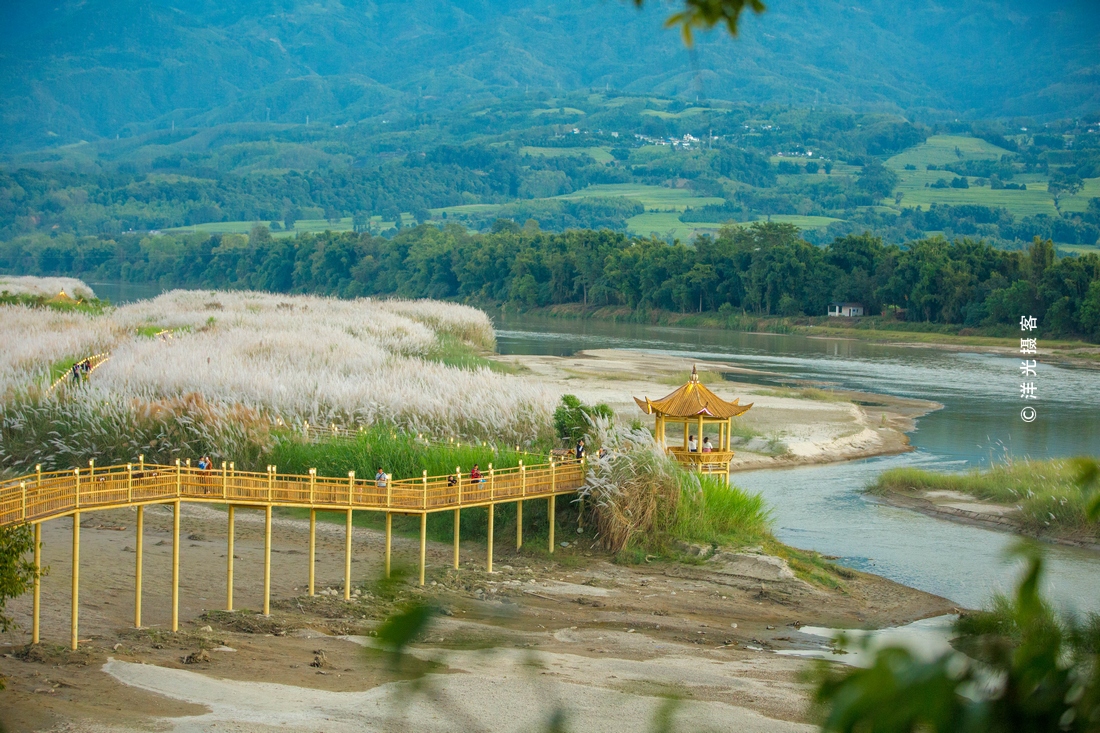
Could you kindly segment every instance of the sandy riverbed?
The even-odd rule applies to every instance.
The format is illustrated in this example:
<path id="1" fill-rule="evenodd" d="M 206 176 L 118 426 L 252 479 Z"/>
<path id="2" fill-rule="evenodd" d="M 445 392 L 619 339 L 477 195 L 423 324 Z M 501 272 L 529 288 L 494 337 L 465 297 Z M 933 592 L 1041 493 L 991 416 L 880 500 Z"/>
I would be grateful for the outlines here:
<path id="1" fill-rule="evenodd" d="M 563 526 L 559 535 L 575 542 L 551 558 L 536 550 L 517 555 L 503 540 L 496 544 L 496 574 L 484 573 L 484 547 L 465 545 L 461 571 L 449 569 L 450 545 L 431 544 L 427 589 L 406 587 L 395 600 L 372 593 L 371 580 L 380 574 L 382 539 L 378 531 L 355 529 L 353 577 L 368 593 L 349 605 L 336 596 L 302 597 L 306 579 L 306 522 L 282 517 L 275 525 L 273 550 L 273 614 L 269 620 L 246 612 L 204 619 L 203 610 L 223 608 L 225 588 L 225 515 L 213 507 L 185 505 L 181 569 L 181 632 L 167 634 L 171 513 L 158 507 L 146 513 L 145 631 L 132 631 L 133 513 L 119 510 L 85 515 L 82 527 L 81 651 L 73 655 L 57 645 L 68 642 L 70 521 L 61 519 L 44 525 L 45 558 L 52 571 L 43 586 L 43 649 L 27 661 L 16 656 L 27 634 L 10 633 L 0 661 L 9 689 L 0 694 L 0 721 L 11 731 L 230 730 L 234 731 L 469 730 L 515 731 L 536 729 L 561 706 L 575 730 L 629 731 L 647 728 L 665 693 L 683 699 L 676 716 L 688 729 L 809 730 L 807 686 L 799 678 L 809 663 L 774 650 L 821 648 L 822 638 L 800 633 L 799 626 L 886 627 L 955 611 L 950 602 L 871 575 L 852 573 L 841 589 L 816 588 L 794 577 L 773 560 L 744 552 L 697 565 L 651 563 L 636 567 L 615 565 L 588 550 L 585 536 Z M 397 603 L 424 595 L 447 610 L 416 649 L 417 657 L 438 660 L 426 694 L 415 694 L 406 675 L 391 673 L 382 657 L 366 655 L 358 641 L 341 637 L 369 632 Z M 259 607 L 262 569 L 261 515 L 238 513 L 236 577 L 237 608 Z M 318 589 L 341 587 L 343 525 L 322 523 L 318 543 Z M 395 545 L 398 560 L 412 561 L 415 543 L 401 538 Z M 20 598 L 11 607 L 20 622 L 29 626 L 29 598 Z M 181 659 L 205 646 L 210 660 L 186 665 Z M 309 666 L 323 649 L 324 667 Z"/>

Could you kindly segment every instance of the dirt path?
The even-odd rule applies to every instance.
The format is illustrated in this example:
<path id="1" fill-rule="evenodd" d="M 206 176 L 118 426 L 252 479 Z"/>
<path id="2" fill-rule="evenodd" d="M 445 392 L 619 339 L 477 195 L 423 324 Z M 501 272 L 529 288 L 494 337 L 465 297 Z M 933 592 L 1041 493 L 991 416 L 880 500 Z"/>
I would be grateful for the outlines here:
<path id="1" fill-rule="evenodd" d="M 551 558 L 535 548 L 519 555 L 498 541 L 495 574 L 484 573 L 484 546 L 465 544 L 461 571 L 449 569 L 450 545 L 430 545 L 428 585 L 387 592 L 372 583 L 381 570 L 382 538 L 375 530 L 355 529 L 353 578 L 363 594 L 349 604 L 335 594 L 305 598 L 307 523 L 280 517 L 274 530 L 271 618 L 247 612 L 202 614 L 223 607 L 225 594 L 225 515 L 212 507 L 186 506 L 181 553 L 181 632 L 169 634 L 170 515 L 166 509 L 151 509 L 146 514 L 144 631 L 133 631 L 133 512 L 87 513 L 82 526 L 81 651 L 73 654 L 59 646 L 68 642 L 70 521 L 60 520 L 44 524 L 44 552 L 52 574 L 43 581 L 43 646 L 27 660 L 18 656 L 27 634 L 9 633 L 0 663 L 9 688 L 0 694 L 0 721 L 10 731 L 267 730 L 530 730 L 544 723 L 561 706 L 574 730 L 631 731 L 647 728 L 665 693 L 683 700 L 675 715 L 689 729 L 808 730 L 806 689 L 798 677 L 807 662 L 774 654 L 777 649 L 821 648 L 822 639 L 798 632 L 800 625 L 883 627 L 954 611 L 950 602 L 873 576 L 854 573 L 837 591 L 811 587 L 764 556 L 728 554 L 698 565 L 656 563 L 633 567 L 612 564 L 580 540 Z M 404 601 L 427 597 L 445 610 L 415 652 L 422 661 L 400 672 L 389 670 L 386 657 L 363 650 L 362 636 Z M 235 596 L 238 608 L 258 608 L 262 581 L 262 515 L 238 511 Z M 318 535 L 318 589 L 338 588 L 342 582 L 343 525 L 321 523 Z M 416 542 L 401 538 L 395 544 L 396 561 L 413 561 Z M 417 694 L 408 678 L 430 668 L 428 693 Z M 29 596 L 10 606 L 19 622 L 29 627 Z M 207 654 L 191 665 L 181 660 L 204 649 Z"/>

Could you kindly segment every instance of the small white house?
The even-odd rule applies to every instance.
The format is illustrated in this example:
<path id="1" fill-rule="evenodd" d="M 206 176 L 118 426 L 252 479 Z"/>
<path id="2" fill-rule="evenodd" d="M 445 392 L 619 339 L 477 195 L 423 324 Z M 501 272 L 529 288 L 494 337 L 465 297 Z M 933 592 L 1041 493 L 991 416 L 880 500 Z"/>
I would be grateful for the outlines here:
<path id="1" fill-rule="evenodd" d="M 863 305 L 859 303 L 841 302 L 834 302 L 829 305 L 828 310 L 828 315 L 838 317 L 859 317 L 864 315 L 864 309 Z"/>

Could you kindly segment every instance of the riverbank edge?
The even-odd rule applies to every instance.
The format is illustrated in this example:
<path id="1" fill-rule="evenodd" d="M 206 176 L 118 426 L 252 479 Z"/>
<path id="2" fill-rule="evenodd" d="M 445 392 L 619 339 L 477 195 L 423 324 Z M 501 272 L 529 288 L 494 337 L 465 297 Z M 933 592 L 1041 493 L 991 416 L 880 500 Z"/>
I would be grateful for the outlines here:
<path id="1" fill-rule="evenodd" d="M 678 313 L 660 310 L 645 310 L 640 317 L 638 311 L 623 307 L 606 306 L 598 307 L 575 304 L 564 304 L 514 311 L 518 314 L 567 320 L 587 320 L 657 326 L 707 329 L 721 331 L 770 335 L 797 335 L 815 338 L 845 339 L 894 346 L 937 349 L 978 353 L 1019 354 L 1017 338 L 968 334 L 964 335 L 917 330 L 851 328 L 824 323 L 827 317 L 794 319 L 805 323 L 792 322 L 791 318 L 776 316 L 752 316 L 756 323 L 767 322 L 771 328 L 729 329 L 727 317 L 717 313 Z M 1051 357 L 1067 365 L 1100 369 L 1100 344 L 1074 340 L 1040 339 L 1039 355 Z M 809 321 L 823 321 L 821 325 Z"/>
<path id="2" fill-rule="evenodd" d="M 1090 541 L 1057 534 L 1044 534 L 1032 532 L 1010 517 L 978 513 L 952 507 L 938 505 L 927 499 L 912 493 L 888 489 L 881 491 L 866 490 L 865 494 L 871 498 L 896 507 L 913 510 L 932 517 L 965 524 L 980 526 L 1037 540 L 1049 544 L 1068 546 L 1100 553 L 1100 541 Z M 987 503 L 974 499 L 974 503 Z"/>

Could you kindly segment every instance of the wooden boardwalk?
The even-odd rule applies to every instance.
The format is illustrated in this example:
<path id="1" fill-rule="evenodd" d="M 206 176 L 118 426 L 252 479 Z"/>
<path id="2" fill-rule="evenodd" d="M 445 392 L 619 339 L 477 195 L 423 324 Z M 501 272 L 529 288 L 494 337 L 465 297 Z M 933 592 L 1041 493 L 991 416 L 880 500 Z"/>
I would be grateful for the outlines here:
<path id="1" fill-rule="evenodd" d="M 79 542 L 81 514 L 92 511 L 135 507 L 136 515 L 135 626 L 141 628 L 143 508 L 150 504 L 171 504 L 173 508 L 172 632 L 178 629 L 180 512 L 183 501 L 227 505 L 227 610 L 233 610 L 233 563 L 234 517 L 236 507 L 264 509 L 265 527 L 263 613 L 269 614 L 270 602 L 272 508 L 277 507 L 309 508 L 309 594 L 314 595 L 316 511 L 338 511 L 346 514 L 344 599 L 351 598 L 351 539 L 353 511 L 380 512 L 386 514 L 385 571 L 390 572 L 393 515 L 415 515 L 420 517 L 419 582 L 424 585 L 426 550 L 426 520 L 429 513 L 448 511 L 454 512 L 454 567 L 459 567 L 460 509 L 479 507 L 488 508 L 488 532 L 487 569 L 493 571 L 493 507 L 501 503 L 517 503 L 517 548 L 522 546 L 522 502 L 542 498 L 549 503 L 549 552 L 554 550 L 554 515 L 556 496 L 576 492 L 585 482 L 585 462 L 552 459 L 546 463 L 503 469 L 489 468 L 478 481 L 456 469 L 454 475 L 380 481 L 357 478 L 353 471 L 345 478 L 319 477 L 313 469 L 307 475 L 279 474 L 273 465 L 264 473 L 237 471 L 231 462 L 216 470 L 201 470 L 177 459 L 175 465 L 133 464 L 82 468 L 51 472 L 39 471 L 0 483 L 0 527 L 32 524 L 35 536 L 35 566 L 41 568 L 41 523 L 71 516 L 73 536 L 71 647 L 77 648 L 79 597 Z M 40 580 L 36 578 L 33 593 L 32 643 L 39 643 Z"/>

